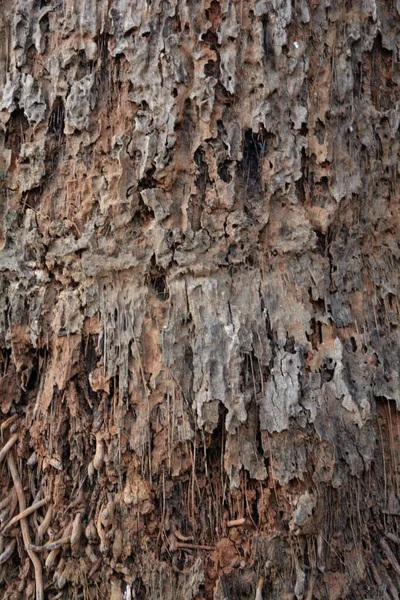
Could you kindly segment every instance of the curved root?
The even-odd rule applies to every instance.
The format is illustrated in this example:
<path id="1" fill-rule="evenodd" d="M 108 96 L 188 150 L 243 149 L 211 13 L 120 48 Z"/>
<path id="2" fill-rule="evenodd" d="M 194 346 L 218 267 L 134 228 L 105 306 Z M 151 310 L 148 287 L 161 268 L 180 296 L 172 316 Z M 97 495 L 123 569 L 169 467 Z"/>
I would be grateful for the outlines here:
<path id="1" fill-rule="evenodd" d="M 0 464 L 2 461 L 6 456 L 8 452 L 17 441 L 18 439 L 18 434 L 13 434 L 8 441 L 4 446 L 0 452 Z"/>
<path id="2" fill-rule="evenodd" d="M 44 600 L 43 579 L 41 562 L 31 548 L 31 542 L 28 524 L 26 517 L 25 517 L 20 520 L 20 522 L 23 540 L 28 555 L 34 567 L 36 588 L 36 600 Z M 8 467 L 12 478 L 17 495 L 19 504 L 19 509 L 21 513 L 26 510 L 26 502 L 21 480 L 17 470 L 14 458 L 12 453 L 8 453 L 7 458 Z"/>
<path id="3" fill-rule="evenodd" d="M 2 553 L 0 555 L 0 565 L 6 562 L 11 556 L 16 546 L 16 540 L 14 537 L 6 547 Z"/>
<path id="4" fill-rule="evenodd" d="M 12 525 L 24 518 L 25 518 L 43 506 L 47 503 L 47 499 L 44 499 L 39 501 L 27 508 L 22 512 L 21 512 L 10 520 L 5 526 L 2 531 L 3 533 L 7 531 Z"/>

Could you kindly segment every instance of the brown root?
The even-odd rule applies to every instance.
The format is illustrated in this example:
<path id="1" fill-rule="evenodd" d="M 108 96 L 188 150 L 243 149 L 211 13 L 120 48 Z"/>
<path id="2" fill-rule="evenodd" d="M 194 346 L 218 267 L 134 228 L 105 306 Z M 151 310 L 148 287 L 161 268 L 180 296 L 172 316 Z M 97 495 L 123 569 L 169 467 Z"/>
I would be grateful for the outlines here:
<path id="1" fill-rule="evenodd" d="M 34 512 L 42 507 L 46 504 L 48 500 L 46 499 L 42 499 L 24 510 L 24 511 L 20 513 L 11 519 L 3 529 L 3 533 L 4 533 L 14 524 L 24 518 L 25 518 Z"/>
<path id="2" fill-rule="evenodd" d="M 12 539 L 1 554 L 0 555 L 0 565 L 6 562 L 11 556 L 16 546 L 16 539 Z"/>
<path id="3" fill-rule="evenodd" d="M 0 464 L 6 456 L 8 452 L 18 440 L 18 434 L 13 434 L 8 441 L 1 450 L 0 453 Z"/>
<path id="4" fill-rule="evenodd" d="M 32 545 L 31 546 L 32 549 L 36 552 L 52 551 L 61 548 L 62 546 L 70 544 L 71 540 L 71 536 L 67 536 L 40 546 Z"/>
<path id="5" fill-rule="evenodd" d="M 37 534 L 37 539 L 38 543 L 41 543 L 50 525 L 52 517 L 53 511 L 53 509 L 51 505 L 48 508 L 44 518 L 38 529 Z"/>
<path id="6" fill-rule="evenodd" d="M 44 600 L 42 568 L 41 562 L 34 552 L 31 547 L 31 542 L 28 524 L 25 517 L 20 520 L 22 535 L 25 547 L 29 557 L 34 566 L 36 589 L 36 600 Z M 26 502 L 21 480 L 17 470 L 14 458 L 11 452 L 7 454 L 7 462 L 17 495 L 19 504 L 19 508 L 21 513 L 26 510 Z"/>

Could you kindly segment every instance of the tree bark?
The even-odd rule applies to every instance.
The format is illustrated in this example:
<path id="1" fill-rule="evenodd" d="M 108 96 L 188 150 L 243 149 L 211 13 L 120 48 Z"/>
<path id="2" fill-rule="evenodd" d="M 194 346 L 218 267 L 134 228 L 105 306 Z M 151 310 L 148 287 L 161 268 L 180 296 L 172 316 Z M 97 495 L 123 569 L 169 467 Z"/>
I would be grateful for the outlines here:
<path id="1" fill-rule="evenodd" d="M 0 424 L 0 597 L 6 599 L 55 598 L 180 600 L 397 598 L 400 587 L 399 544 L 400 347 L 399 332 L 399 244 L 400 2 L 391 0 L 5 0 L 0 5 L 0 182 Z"/>

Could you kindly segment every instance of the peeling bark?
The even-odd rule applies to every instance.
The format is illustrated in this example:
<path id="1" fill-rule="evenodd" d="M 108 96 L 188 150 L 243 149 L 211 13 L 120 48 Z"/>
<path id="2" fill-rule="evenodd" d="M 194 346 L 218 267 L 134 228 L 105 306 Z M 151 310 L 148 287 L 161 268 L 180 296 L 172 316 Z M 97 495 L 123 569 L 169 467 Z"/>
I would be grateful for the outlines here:
<path id="1" fill-rule="evenodd" d="M 3 0 L 0 9 L 0 248 L 0 580 L 2 599 L 42 598 L 37 573 L 42 569 L 45 598 L 86 598 L 282 599 L 397 598 L 400 578 L 398 525 L 400 424 L 399 317 L 399 240 L 400 2 L 308 0 L 97 0 Z"/>

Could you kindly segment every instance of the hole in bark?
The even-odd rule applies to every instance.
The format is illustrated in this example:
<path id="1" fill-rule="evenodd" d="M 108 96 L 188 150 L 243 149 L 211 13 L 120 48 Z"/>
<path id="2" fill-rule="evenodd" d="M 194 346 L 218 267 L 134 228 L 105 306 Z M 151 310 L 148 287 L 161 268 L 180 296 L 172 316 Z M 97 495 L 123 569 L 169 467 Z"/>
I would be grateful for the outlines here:
<path id="1" fill-rule="evenodd" d="M 315 126 L 315 136 L 317 139 L 319 144 L 323 144 L 325 136 L 325 126 L 321 120 L 317 119 Z"/>
<path id="2" fill-rule="evenodd" d="M 218 38 L 216 33 L 210 30 L 209 30 L 201 36 L 202 41 L 203 41 L 209 44 L 210 48 L 215 50 L 217 48 L 218 42 Z"/>
<path id="3" fill-rule="evenodd" d="M 84 345 L 84 351 L 86 362 L 87 367 L 87 371 L 90 372 L 97 366 L 98 358 L 95 341 L 93 336 L 89 335 L 85 340 L 82 340 L 82 345 Z"/>
<path id="4" fill-rule="evenodd" d="M 217 78 L 218 78 L 219 74 L 219 66 L 217 61 L 210 60 L 205 64 L 204 69 L 204 74 L 207 76 L 211 76 Z"/>
<path id="5" fill-rule="evenodd" d="M 157 295 L 160 300 L 165 300 L 169 298 L 169 293 L 168 286 L 166 280 L 166 273 L 164 269 L 155 263 L 155 259 L 153 255 L 152 261 L 153 265 L 150 271 L 150 284 L 157 294 Z"/>
<path id="6" fill-rule="evenodd" d="M 268 16 L 264 16 L 261 21 L 263 28 L 263 48 L 264 52 L 265 60 L 271 64 L 273 69 L 275 65 L 275 54 L 272 37 L 269 26 L 268 20 Z"/>
<path id="7" fill-rule="evenodd" d="M 36 358 L 35 362 L 35 366 L 32 367 L 30 371 L 29 377 L 25 387 L 26 392 L 29 392 L 34 390 L 35 389 L 39 379 L 38 361 Z"/>
<path id="8" fill-rule="evenodd" d="M 206 15 L 207 19 L 211 22 L 211 29 L 214 33 L 221 19 L 221 7 L 218 1 L 214 0 L 213 0 L 210 5 L 210 9 L 206 10 Z"/>
<path id="9" fill-rule="evenodd" d="M 262 126 L 259 133 L 255 133 L 251 130 L 246 130 L 243 145 L 243 158 L 239 165 L 239 173 L 246 191 L 251 195 L 261 192 L 260 179 L 260 169 L 261 159 L 267 154 L 267 138 L 268 134 Z"/>
<path id="10" fill-rule="evenodd" d="M 335 362 L 331 357 L 327 357 L 324 362 L 322 366 L 322 381 L 323 383 L 330 382 L 333 378 L 335 370 L 336 363 Z"/>
<path id="11" fill-rule="evenodd" d="M 152 167 L 148 168 L 144 176 L 140 180 L 138 186 L 139 191 L 156 187 L 158 186 L 153 178 L 155 171 L 155 166 L 150 166 Z M 154 218 L 154 211 L 143 204 L 143 205 L 148 211 L 152 213 Z M 135 157 L 139 157 L 138 153 Z"/>
<path id="12" fill-rule="evenodd" d="M 65 145 L 64 122 L 65 124 L 65 110 L 63 100 L 59 97 L 57 97 L 54 102 L 48 121 L 48 128 L 45 142 L 46 160 L 46 174 L 51 178 L 61 157 L 63 157 Z"/>
<path id="13" fill-rule="evenodd" d="M 142 227 L 146 223 L 150 221 L 155 218 L 154 211 L 146 205 L 140 196 L 138 203 L 138 208 L 133 218 L 132 223 L 138 227 Z M 140 189 L 146 189 L 150 186 L 143 184 L 143 187 L 140 187 Z"/>
<path id="14" fill-rule="evenodd" d="M 65 114 L 64 104 L 61 98 L 57 97 L 53 105 L 53 107 L 49 117 L 48 128 L 48 133 L 55 135 L 62 135 L 64 130 L 64 126 Z"/>
<path id="15" fill-rule="evenodd" d="M 360 99 L 362 96 L 363 69 L 362 64 L 360 47 L 360 42 L 359 41 L 352 43 L 351 52 L 351 59 L 353 79 L 353 90 L 354 98 Z"/>
<path id="16" fill-rule="evenodd" d="M 98 58 L 101 62 L 101 66 L 103 69 L 107 61 L 108 53 L 108 44 L 110 36 L 107 32 L 103 32 L 98 34 L 96 41 L 98 50 Z"/>
<path id="17" fill-rule="evenodd" d="M 11 114 L 11 116 L 7 124 L 7 131 L 5 137 L 5 147 L 9 149 L 14 150 L 16 154 L 19 154 L 21 147 L 25 140 L 25 132 L 29 127 L 29 123 L 24 113 L 21 109 L 17 108 Z"/>
<path id="18" fill-rule="evenodd" d="M 232 163 L 232 161 L 228 160 L 221 162 L 218 168 L 218 174 L 223 181 L 227 183 L 230 183 L 232 179 L 229 169 Z"/>
<path id="19" fill-rule="evenodd" d="M 196 187 L 197 191 L 196 195 L 191 199 L 189 208 L 190 220 L 193 231 L 199 231 L 201 228 L 201 218 L 208 180 L 208 166 L 205 157 L 203 148 L 199 147 L 194 154 L 194 160 L 197 167 Z"/>
<path id="20" fill-rule="evenodd" d="M 293 337 L 288 337 L 285 343 L 284 350 L 285 348 L 285 351 L 291 354 L 295 354 L 296 353 L 295 346 L 295 341 Z M 291 364 L 291 361 L 289 361 L 289 364 Z"/>
<path id="21" fill-rule="evenodd" d="M 24 207 L 30 208 L 34 210 L 38 208 L 41 198 L 43 191 L 43 186 L 40 185 L 27 191 L 22 194 L 22 203 Z"/>
<path id="22" fill-rule="evenodd" d="M 320 322 L 320 321 L 315 318 L 312 318 L 310 322 L 311 324 L 311 335 L 307 335 L 307 337 L 311 343 L 312 347 L 315 351 L 318 347 L 322 342 L 322 326 Z"/>
<path id="23" fill-rule="evenodd" d="M 324 254 L 326 250 L 326 235 L 321 232 L 322 231 L 315 230 L 314 231 L 316 235 L 316 250 L 317 250 L 322 254 Z"/>

